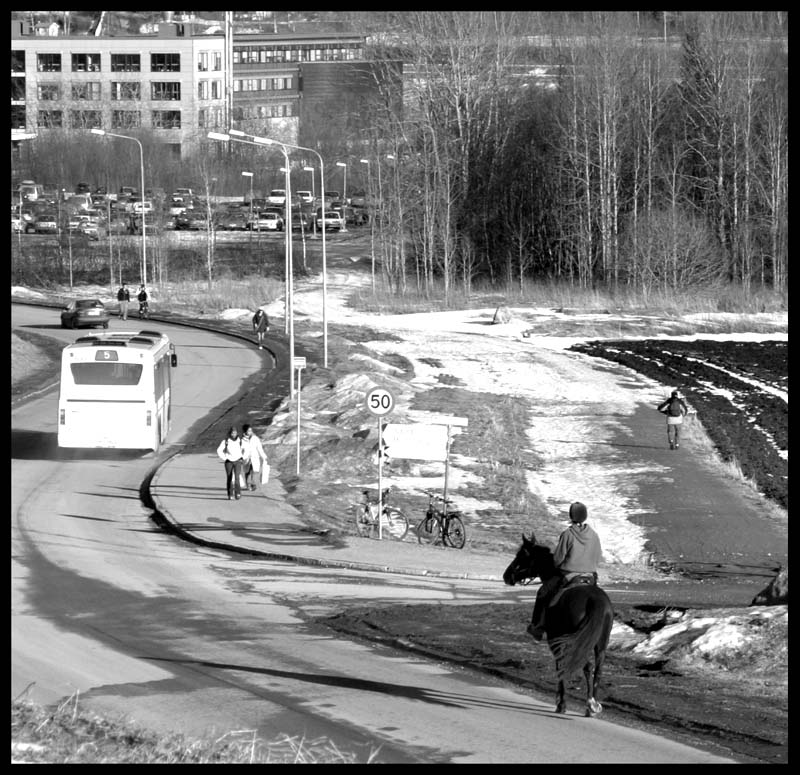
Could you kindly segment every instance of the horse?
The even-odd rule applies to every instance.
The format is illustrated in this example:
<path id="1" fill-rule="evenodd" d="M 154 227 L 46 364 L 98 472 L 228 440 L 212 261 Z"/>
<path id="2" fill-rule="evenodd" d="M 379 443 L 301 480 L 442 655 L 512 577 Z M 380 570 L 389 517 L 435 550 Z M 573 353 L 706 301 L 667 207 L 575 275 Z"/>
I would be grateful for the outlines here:
<path id="1" fill-rule="evenodd" d="M 574 672 L 582 667 L 586 682 L 587 692 L 585 717 L 594 717 L 602 711 L 602 706 L 595 697 L 600 680 L 613 622 L 613 609 L 607 594 L 595 584 L 581 584 L 563 586 L 545 610 L 545 630 L 549 646 L 555 658 L 558 683 L 556 713 L 566 713 L 565 683 Z M 521 547 L 503 575 L 504 582 L 510 585 L 539 576 L 543 582 L 557 573 L 551 550 L 546 546 L 538 544 L 533 534 L 528 539 L 523 533 Z"/>

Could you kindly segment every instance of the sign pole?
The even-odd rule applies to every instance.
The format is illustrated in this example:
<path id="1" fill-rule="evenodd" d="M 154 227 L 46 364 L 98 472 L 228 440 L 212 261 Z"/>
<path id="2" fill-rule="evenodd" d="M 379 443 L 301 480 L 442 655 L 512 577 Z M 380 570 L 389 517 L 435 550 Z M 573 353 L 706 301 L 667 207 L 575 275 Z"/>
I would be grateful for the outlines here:
<path id="1" fill-rule="evenodd" d="M 367 394 L 365 400 L 366 407 L 369 412 L 378 418 L 378 513 L 379 539 L 382 539 L 382 511 L 383 507 L 382 496 L 382 472 L 384 451 L 383 446 L 383 429 L 381 420 L 383 416 L 390 413 L 394 407 L 394 398 L 390 391 L 380 387 L 375 387 Z"/>
<path id="2" fill-rule="evenodd" d="M 300 471 L 300 428 L 301 406 L 301 375 L 302 369 L 306 367 L 306 357 L 294 357 L 292 362 L 293 370 L 297 370 L 297 397 L 296 420 L 296 433 L 297 437 L 296 444 L 296 473 L 299 477 Z M 294 375 L 292 372 L 291 378 L 292 388 L 294 385 Z"/>
<path id="3" fill-rule="evenodd" d="M 447 514 L 448 479 L 449 475 L 449 457 L 451 438 L 451 427 L 448 423 L 447 427 L 446 452 L 444 484 L 444 490 L 443 494 L 444 500 L 443 506 L 444 514 Z"/>
<path id="4" fill-rule="evenodd" d="M 378 514 L 379 536 L 379 540 L 382 540 L 382 479 L 383 457 L 382 419 L 379 416 L 378 421 Z"/>

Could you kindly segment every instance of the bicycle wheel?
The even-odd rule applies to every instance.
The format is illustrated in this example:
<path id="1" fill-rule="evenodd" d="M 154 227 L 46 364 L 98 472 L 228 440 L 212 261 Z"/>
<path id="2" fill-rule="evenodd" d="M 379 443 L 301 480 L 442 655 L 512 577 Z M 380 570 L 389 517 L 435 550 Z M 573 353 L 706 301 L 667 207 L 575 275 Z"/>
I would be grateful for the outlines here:
<path id="1" fill-rule="evenodd" d="M 457 516 L 448 516 L 445 528 L 443 532 L 444 543 L 454 548 L 460 549 L 464 547 L 466 539 L 465 528 L 461 519 Z"/>
<path id="2" fill-rule="evenodd" d="M 361 504 L 357 504 L 354 508 L 356 529 L 358 536 L 370 538 L 375 526 L 368 509 Z"/>
<path id="3" fill-rule="evenodd" d="M 439 524 L 435 517 L 427 513 L 417 526 L 416 530 L 419 543 L 430 544 L 435 543 L 439 537 Z"/>
<path id="4" fill-rule="evenodd" d="M 383 514 L 384 518 L 383 525 L 383 532 L 388 532 L 391 537 L 397 540 L 403 540 L 407 533 L 408 529 L 408 522 L 406 516 L 399 509 L 393 508 L 385 508 Z"/>

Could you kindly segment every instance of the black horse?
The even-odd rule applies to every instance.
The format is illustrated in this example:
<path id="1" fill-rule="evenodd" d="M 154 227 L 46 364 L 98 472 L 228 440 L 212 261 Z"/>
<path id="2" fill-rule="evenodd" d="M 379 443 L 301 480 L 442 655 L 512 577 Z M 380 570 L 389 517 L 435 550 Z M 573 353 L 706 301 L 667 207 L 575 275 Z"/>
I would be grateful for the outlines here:
<path id="1" fill-rule="evenodd" d="M 555 658 L 558 677 L 557 713 L 566 713 L 565 682 L 578 669 L 583 668 L 587 688 L 586 717 L 592 717 L 602 712 L 602 706 L 595 698 L 613 622 L 613 610 L 607 594 L 595 584 L 582 583 L 563 588 L 545 611 L 545 629 L 549 646 Z M 534 535 L 529 539 L 523 535 L 521 547 L 503 575 L 504 582 L 509 585 L 539 576 L 544 582 L 556 573 L 551 550 L 546 546 L 537 544 Z M 592 670 L 592 656 L 595 664 Z"/>

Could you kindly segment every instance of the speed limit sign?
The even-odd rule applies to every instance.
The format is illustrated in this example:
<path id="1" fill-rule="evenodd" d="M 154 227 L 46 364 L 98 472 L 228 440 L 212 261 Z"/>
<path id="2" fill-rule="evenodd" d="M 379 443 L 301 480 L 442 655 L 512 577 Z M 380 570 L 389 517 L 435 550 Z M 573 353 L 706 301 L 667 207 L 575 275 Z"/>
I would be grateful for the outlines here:
<path id="1" fill-rule="evenodd" d="M 374 388 L 366 395 L 366 407 L 375 416 L 383 416 L 391 412 L 394 406 L 394 398 L 390 391 L 384 388 Z"/>

